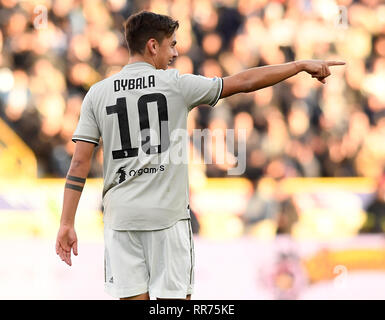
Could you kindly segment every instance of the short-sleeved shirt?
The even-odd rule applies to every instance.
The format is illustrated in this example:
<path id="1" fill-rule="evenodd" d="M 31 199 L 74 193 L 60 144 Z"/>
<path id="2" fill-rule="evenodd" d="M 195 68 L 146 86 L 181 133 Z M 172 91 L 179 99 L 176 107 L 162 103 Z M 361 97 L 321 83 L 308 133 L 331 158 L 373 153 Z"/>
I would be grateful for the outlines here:
<path id="1" fill-rule="evenodd" d="M 156 69 L 150 64 L 143 62 L 136 62 L 123 67 L 120 72 L 93 85 L 85 96 L 81 109 L 79 122 L 73 136 L 73 142 L 79 140 L 99 144 L 100 138 L 103 142 L 103 174 L 104 182 L 103 193 L 104 223 L 112 229 L 121 230 L 156 230 L 169 227 L 179 220 L 189 218 L 188 149 L 187 120 L 188 113 L 193 107 L 204 104 L 215 106 L 221 95 L 223 84 L 222 78 L 209 78 L 193 74 L 180 75 L 176 69 Z"/>

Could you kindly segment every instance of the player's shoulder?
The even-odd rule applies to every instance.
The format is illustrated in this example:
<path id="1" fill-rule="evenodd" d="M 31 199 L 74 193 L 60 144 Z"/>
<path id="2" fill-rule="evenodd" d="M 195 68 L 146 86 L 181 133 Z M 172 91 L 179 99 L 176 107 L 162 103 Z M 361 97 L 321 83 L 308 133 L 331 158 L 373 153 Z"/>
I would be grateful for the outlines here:
<path id="1" fill-rule="evenodd" d="M 112 82 L 117 78 L 119 77 L 120 72 L 118 72 L 114 74 L 99 81 L 95 83 L 90 87 L 89 92 L 95 94 L 101 91 L 99 90 L 106 86 L 109 86 L 111 82 Z"/>
<path id="2" fill-rule="evenodd" d="M 156 75 L 157 75 L 160 77 L 171 80 L 178 80 L 178 79 L 180 76 L 179 70 L 178 70 L 174 68 L 170 69 L 165 69 L 167 70 L 161 69 L 156 69 L 155 71 Z"/>
<path id="3" fill-rule="evenodd" d="M 165 70 L 161 69 L 157 69 L 156 72 L 160 78 L 164 79 L 166 81 L 170 84 L 175 85 L 178 87 L 182 87 L 191 83 L 193 83 L 198 79 L 203 78 L 208 79 L 202 76 L 186 73 L 181 74 L 178 69 L 173 68 L 171 69 L 167 69 Z"/>
<path id="4" fill-rule="evenodd" d="M 171 78 L 173 78 L 177 80 L 184 80 L 188 81 L 200 79 L 211 79 L 213 80 L 217 77 L 212 78 L 208 78 L 204 76 L 199 74 L 185 73 L 181 74 L 178 69 L 169 69 L 165 70 L 159 70 L 164 72 L 164 74 Z"/>

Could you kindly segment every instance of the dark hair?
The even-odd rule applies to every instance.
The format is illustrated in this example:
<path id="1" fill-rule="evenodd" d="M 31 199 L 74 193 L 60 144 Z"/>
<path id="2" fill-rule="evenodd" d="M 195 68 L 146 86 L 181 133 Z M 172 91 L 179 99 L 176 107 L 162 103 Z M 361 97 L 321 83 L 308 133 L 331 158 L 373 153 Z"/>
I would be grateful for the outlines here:
<path id="1" fill-rule="evenodd" d="M 164 37 L 170 37 L 179 26 L 178 21 L 174 20 L 169 16 L 157 14 L 146 11 L 142 11 L 132 15 L 124 22 L 125 36 L 130 54 L 137 53 L 143 54 L 147 41 L 152 38 L 156 39 L 160 43 L 163 41 Z"/>

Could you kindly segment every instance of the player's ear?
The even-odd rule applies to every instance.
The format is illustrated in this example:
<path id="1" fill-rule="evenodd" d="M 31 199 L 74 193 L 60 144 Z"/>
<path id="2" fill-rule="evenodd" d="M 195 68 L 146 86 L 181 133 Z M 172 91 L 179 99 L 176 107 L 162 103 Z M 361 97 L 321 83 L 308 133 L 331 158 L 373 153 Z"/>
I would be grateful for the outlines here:
<path id="1" fill-rule="evenodd" d="M 158 42 L 157 43 L 156 39 L 152 38 L 147 41 L 147 47 L 149 51 L 152 55 L 156 55 L 157 54 Z"/>

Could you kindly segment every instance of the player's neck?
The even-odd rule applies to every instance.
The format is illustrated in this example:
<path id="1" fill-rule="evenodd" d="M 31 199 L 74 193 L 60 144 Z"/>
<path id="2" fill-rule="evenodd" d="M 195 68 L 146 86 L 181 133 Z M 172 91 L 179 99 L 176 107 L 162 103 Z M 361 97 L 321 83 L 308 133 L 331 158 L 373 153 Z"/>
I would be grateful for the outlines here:
<path id="1" fill-rule="evenodd" d="M 136 54 L 129 57 L 128 64 L 130 64 L 138 62 L 145 62 L 150 64 L 156 67 L 153 60 L 145 55 L 143 55 Z"/>

